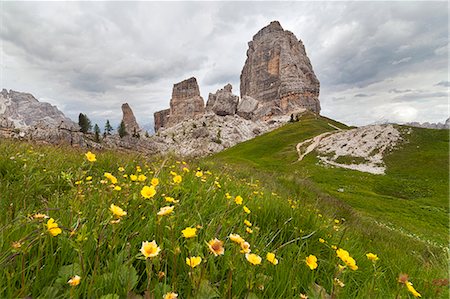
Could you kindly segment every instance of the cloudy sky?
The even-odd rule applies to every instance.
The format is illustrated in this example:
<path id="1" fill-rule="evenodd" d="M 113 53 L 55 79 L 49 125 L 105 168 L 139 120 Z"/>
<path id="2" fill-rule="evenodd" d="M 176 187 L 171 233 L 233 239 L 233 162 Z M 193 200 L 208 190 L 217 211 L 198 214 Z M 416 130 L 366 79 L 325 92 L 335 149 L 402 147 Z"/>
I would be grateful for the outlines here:
<path id="1" fill-rule="evenodd" d="M 448 41 L 448 2 L 207 2 L 2 2 L 0 4 L 0 48 L 1 62 L 0 87 L 32 93 L 36 98 L 56 105 L 69 117 L 76 121 L 80 112 L 85 113 L 102 127 L 107 118 L 117 125 L 121 118 L 120 104 L 128 101 L 140 124 L 152 123 L 153 112 L 168 107 L 173 84 L 192 76 L 197 78 L 203 98 L 228 83 L 232 84 L 234 93 L 239 95 L 239 77 L 246 58 L 247 43 L 257 31 L 273 20 L 279 20 L 284 29 L 292 31 L 303 42 L 316 74 L 321 83 L 320 99 L 323 115 L 354 125 L 362 125 L 382 121 L 406 122 L 413 121 L 443 122 L 449 115 Z"/>

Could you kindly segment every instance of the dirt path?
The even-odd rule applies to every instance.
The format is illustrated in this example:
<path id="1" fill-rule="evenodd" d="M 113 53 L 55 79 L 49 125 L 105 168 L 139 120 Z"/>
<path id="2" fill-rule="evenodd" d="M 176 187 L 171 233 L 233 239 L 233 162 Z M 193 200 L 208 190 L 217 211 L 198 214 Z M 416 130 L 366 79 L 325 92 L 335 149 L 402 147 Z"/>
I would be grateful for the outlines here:
<path id="1" fill-rule="evenodd" d="M 316 136 L 310 139 L 308 139 L 302 142 L 297 144 L 296 149 L 298 153 L 299 156 L 298 161 L 301 161 L 304 157 L 315 149 L 319 144 L 322 138 L 323 138 L 335 132 L 336 131 L 332 131 L 330 132 L 326 132 Z M 306 148 L 304 153 L 301 152 L 301 146 L 305 144 L 310 143 L 311 141 L 311 144 Z M 327 124 L 338 131 L 339 131 L 343 130 L 329 123 Z"/>

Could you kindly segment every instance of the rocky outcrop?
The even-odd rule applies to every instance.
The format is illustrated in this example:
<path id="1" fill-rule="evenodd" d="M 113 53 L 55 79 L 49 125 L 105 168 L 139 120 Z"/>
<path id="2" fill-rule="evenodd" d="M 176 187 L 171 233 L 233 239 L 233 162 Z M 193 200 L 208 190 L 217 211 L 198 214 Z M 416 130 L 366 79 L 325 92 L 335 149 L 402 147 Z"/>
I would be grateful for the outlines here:
<path id="1" fill-rule="evenodd" d="M 205 112 L 204 101 L 200 94 L 199 87 L 196 78 L 192 77 L 188 79 L 173 85 L 172 97 L 170 101 L 170 111 L 168 116 L 167 125 L 169 127 L 188 119 L 190 119 L 203 114 Z"/>
<path id="2" fill-rule="evenodd" d="M 160 129 L 166 127 L 167 122 L 170 111 L 170 109 L 166 109 L 164 110 L 158 111 L 154 113 L 154 131 L 156 132 Z"/>
<path id="3" fill-rule="evenodd" d="M 255 113 L 257 110 L 259 106 L 259 102 L 253 98 L 245 95 L 241 99 L 237 108 L 237 114 L 242 117 L 246 119 L 252 119 L 254 118 L 256 114 Z"/>
<path id="4" fill-rule="evenodd" d="M 239 102 L 239 97 L 232 94 L 232 84 L 227 84 L 223 89 L 217 90 L 215 94 L 210 93 L 208 99 L 206 106 L 206 111 L 211 111 L 220 116 L 231 115 L 236 114 L 237 107 Z"/>
<path id="5" fill-rule="evenodd" d="M 0 125 L 4 127 L 16 128 L 17 129 L 26 130 L 36 125 L 52 127 L 58 127 L 62 126 L 66 128 L 74 129 L 78 129 L 78 125 L 64 115 L 57 107 L 45 102 L 40 102 L 32 95 L 28 93 L 24 93 L 11 90 L 9 92 L 4 88 L 0 93 Z"/>
<path id="6" fill-rule="evenodd" d="M 278 21 L 274 21 L 259 31 L 248 45 L 247 58 L 241 74 L 241 83 L 240 87 L 241 97 L 249 96 L 257 100 L 264 109 L 258 112 L 263 116 L 270 116 L 274 113 L 288 114 L 297 112 L 300 108 L 305 108 L 316 113 L 320 113 L 319 92 L 320 84 L 316 77 L 302 42 L 296 38 L 294 34 L 283 29 Z"/>
<path id="7" fill-rule="evenodd" d="M 404 125 L 415 127 L 433 129 L 449 129 L 450 127 L 450 118 L 447 118 L 445 122 L 443 123 L 437 122 L 439 123 L 435 123 L 423 122 L 425 123 L 413 122 L 407 123 Z"/>
<path id="8" fill-rule="evenodd" d="M 123 115 L 122 120 L 124 122 L 127 133 L 133 135 L 139 134 L 141 130 L 140 129 L 133 112 L 131 108 L 128 103 L 124 103 L 121 107 Z"/>

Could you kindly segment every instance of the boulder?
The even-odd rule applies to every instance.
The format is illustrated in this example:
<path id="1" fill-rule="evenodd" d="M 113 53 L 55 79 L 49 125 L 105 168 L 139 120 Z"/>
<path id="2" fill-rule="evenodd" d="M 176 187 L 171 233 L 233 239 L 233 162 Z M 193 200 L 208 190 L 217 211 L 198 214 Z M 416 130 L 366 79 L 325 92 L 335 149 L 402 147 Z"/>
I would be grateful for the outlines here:
<path id="1" fill-rule="evenodd" d="M 206 111 L 211 111 L 218 115 L 223 116 L 228 115 L 232 115 L 236 114 L 237 107 L 239 102 L 239 97 L 232 94 L 232 84 L 227 84 L 223 89 L 217 90 L 215 94 L 210 93 L 208 99 L 206 106 Z"/>
<path id="2" fill-rule="evenodd" d="M 255 99 L 249 96 L 245 95 L 241 98 L 241 99 L 237 108 L 237 114 L 242 117 L 249 120 L 254 118 L 255 112 L 259 106 L 259 102 Z"/>
<path id="3" fill-rule="evenodd" d="M 315 75 L 309 59 L 306 54 L 302 41 L 297 39 L 293 33 L 283 29 L 279 22 L 274 21 L 259 31 L 248 44 L 247 58 L 241 74 L 241 86 L 240 84 L 241 98 L 248 95 L 267 106 L 278 107 L 282 114 L 289 114 L 301 108 L 305 108 L 316 113 L 320 112 L 319 94 L 320 84 Z M 270 113 L 275 111 L 271 109 L 264 109 Z"/>

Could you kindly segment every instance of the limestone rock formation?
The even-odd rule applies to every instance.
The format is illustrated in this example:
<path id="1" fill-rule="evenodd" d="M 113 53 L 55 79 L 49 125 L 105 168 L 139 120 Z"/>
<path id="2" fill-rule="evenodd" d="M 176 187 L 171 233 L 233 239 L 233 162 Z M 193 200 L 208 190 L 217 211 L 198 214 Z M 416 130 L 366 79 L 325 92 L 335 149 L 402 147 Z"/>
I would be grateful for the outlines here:
<path id="1" fill-rule="evenodd" d="M 164 110 L 158 111 L 154 113 L 154 131 L 157 132 L 160 128 L 164 128 L 166 126 L 168 118 L 170 111 L 170 109 L 166 109 Z"/>
<path id="2" fill-rule="evenodd" d="M 259 103 L 258 101 L 253 98 L 249 96 L 244 95 L 240 101 L 238 106 L 237 109 L 237 114 L 242 117 L 246 119 L 253 119 L 255 115 L 256 110 L 258 109 Z"/>
<path id="3" fill-rule="evenodd" d="M 288 114 L 296 112 L 301 108 L 305 108 L 316 113 L 320 113 L 319 93 L 320 85 L 315 75 L 302 41 L 298 40 L 293 33 L 283 29 L 278 21 L 274 21 L 259 31 L 248 44 L 247 58 L 241 74 L 241 83 L 240 87 L 241 97 L 250 96 L 256 100 L 266 108 L 260 111 L 265 117 L 278 113 Z M 272 109 L 274 107 L 279 109 Z"/>
<path id="4" fill-rule="evenodd" d="M 205 112 L 204 101 L 200 94 L 199 87 L 196 78 L 192 77 L 188 79 L 173 85 L 172 97 L 170 101 L 170 110 L 167 121 L 167 126 L 169 127 L 188 119 L 201 115 Z"/>
<path id="5" fill-rule="evenodd" d="M 227 84 L 223 89 L 217 90 L 215 94 L 210 93 L 208 99 L 206 106 L 206 111 L 211 111 L 218 115 L 223 116 L 228 115 L 232 115 L 236 114 L 237 107 L 239 102 L 239 97 L 232 94 L 232 84 Z"/>
<path id="6" fill-rule="evenodd" d="M 0 93 L 0 125 L 3 127 L 7 127 L 26 130 L 39 124 L 39 126 L 58 127 L 62 126 L 69 129 L 78 129 L 78 125 L 64 115 L 57 107 L 45 102 L 40 102 L 32 95 L 28 93 L 24 93 L 11 90 L 9 92 L 4 88 Z"/>
<path id="7" fill-rule="evenodd" d="M 133 112 L 131 108 L 128 103 L 124 103 L 121 107 L 123 115 L 122 120 L 124 122 L 127 133 L 131 135 L 140 133 L 140 129 Z"/>

